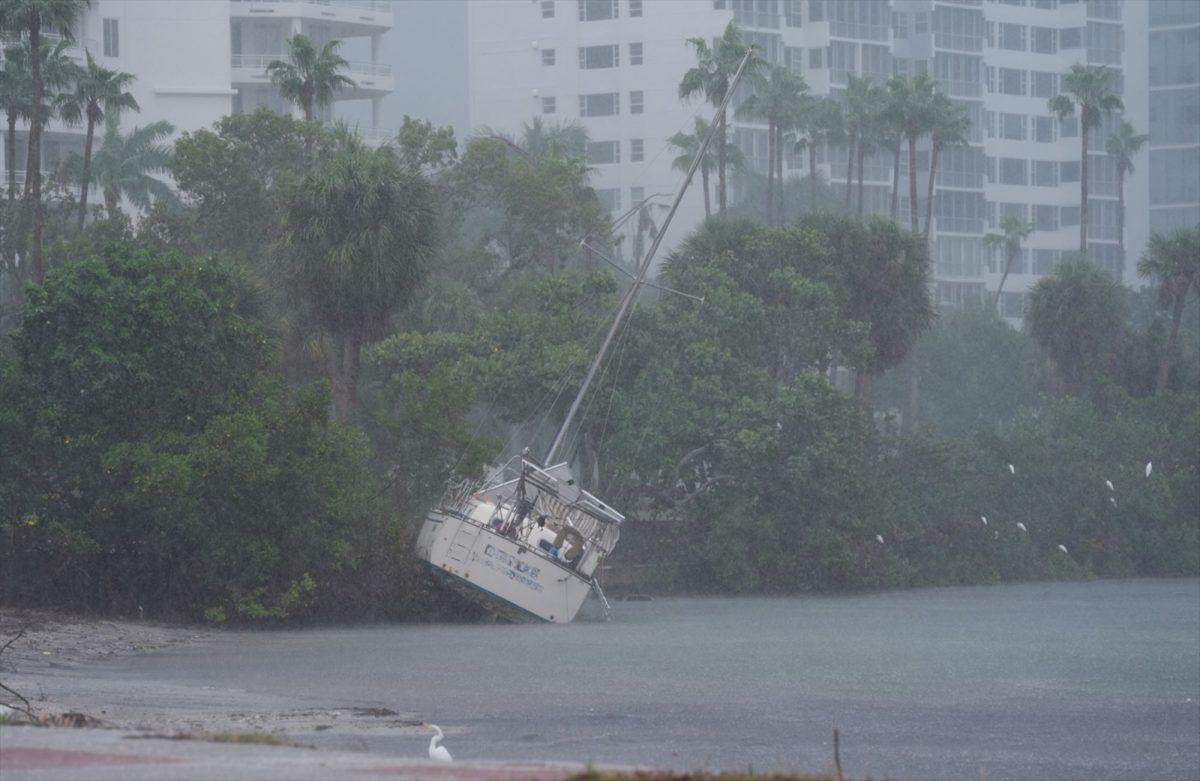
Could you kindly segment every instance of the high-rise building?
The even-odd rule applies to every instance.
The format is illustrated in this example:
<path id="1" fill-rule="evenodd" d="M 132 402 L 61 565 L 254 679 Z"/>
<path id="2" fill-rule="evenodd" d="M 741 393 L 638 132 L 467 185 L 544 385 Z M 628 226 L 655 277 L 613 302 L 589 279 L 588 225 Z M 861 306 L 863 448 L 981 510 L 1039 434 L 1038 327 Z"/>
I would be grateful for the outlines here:
<path id="1" fill-rule="evenodd" d="M 678 97 L 679 79 L 696 60 L 685 39 L 713 40 L 734 20 L 767 60 L 803 75 L 815 95 L 838 95 L 854 74 L 882 83 L 895 74 L 931 73 L 942 91 L 965 107 L 973 121 L 967 146 L 940 152 L 930 221 L 938 302 L 950 307 L 993 295 L 1003 276 L 1004 259 L 987 250 L 983 238 L 1010 215 L 1035 226 L 1026 249 L 1009 270 L 1000 304 L 1005 317 L 1021 318 L 1029 288 L 1079 245 L 1080 138 L 1077 118 L 1061 122 L 1048 110 L 1048 100 L 1059 93 L 1062 77 L 1075 62 L 1114 68 L 1116 89 L 1124 91 L 1124 0 L 620 0 L 510 0 L 468 5 L 470 124 L 516 133 L 533 118 L 579 121 L 589 130 L 596 189 L 616 214 L 651 194 L 674 191 L 681 177 L 670 165 L 677 154 L 665 141 L 676 131 L 691 132 L 694 114 L 710 120 L 713 109 L 699 100 L 685 104 Z M 1089 138 L 1089 257 L 1117 278 L 1128 280 L 1135 257 L 1119 257 L 1116 168 L 1104 151 L 1104 139 L 1121 117 L 1109 117 Z M 869 157 L 864 170 L 864 211 L 888 215 L 893 183 L 893 158 L 887 150 Z M 733 119 L 732 136 L 753 168 L 765 171 L 768 145 L 765 125 Z M 817 150 L 818 171 L 843 193 L 848 152 L 837 145 Z M 666 243 L 676 244 L 704 214 L 703 193 L 690 193 Z M 922 227 L 926 221 L 929 144 L 924 141 L 915 160 L 920 182 L 917 207 Z M 908 225 L 907 159 L 901 159 L 898 219 Z M 785 154 L 785 175 L 807 175 L 807 154 Z"/>
<path id="2" fill-rule="evenodd" d="M 270 85 L 264 69 L 271 60 L 285 58 L 285 38 L 301 32 L 320 44 L 333 38 L 369 40 L 369 59 L 351 62 L 347 73 L 356 83 L 356 89 L 339 91 L 335 100 L 371 100 L 377 118 L 379 99 L 393 89 L 390 68 L 378 61 L 380 37 L 392 26 L 392 6 L 383 0 L 298 0 L 284 3 L 273 0 L 92 0 L 76 27 L 69 55 L 81 64 L 89 53 L 101 66 L 133 74 L 136 78 L 130 89 L 141 109 L 122 116 L 121 125 L 127 128 L 167 119 L 180 133 L 210 126 L 222 116 L 263 105 L 299 114 L 298 108 L 286 106 Z M 55 119 L 46 130 L 41 153 L 43 170 L 52 171 L 72 153 L 82 153 L 84 128 L 67 126 Z M 24 181 L 28 124 L 18 123 L 15 160 L 0 160 L 4 182 L 10 165 Z M 375 125 L 359 130 L 366 136 L 382 135 Z"/>

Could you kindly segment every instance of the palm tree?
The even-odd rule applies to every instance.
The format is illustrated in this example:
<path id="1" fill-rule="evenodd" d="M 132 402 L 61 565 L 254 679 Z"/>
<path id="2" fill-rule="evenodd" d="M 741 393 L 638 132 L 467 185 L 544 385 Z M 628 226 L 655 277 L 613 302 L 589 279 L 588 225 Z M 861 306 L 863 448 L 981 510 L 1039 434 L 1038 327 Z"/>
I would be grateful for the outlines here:
<path id="1" fill-rule="evenodd" d="M 391 313 L 412 294 L 424 275 L 435 243 L 436 202 L 430 181 L 401 165 L 390 147 L 370 148 L 349 134 L 342 134 L 332 152 L 322 156 L 304 177 L 288 186 L 282 197 L 283 233 L 278 264 L 290 287 L 300 296 L 331 339 L 329 374 L 332 383 L 334 416 L 345 422 L 356 404 L 361 347 L 384 336 Z"/>
<path id="2" fill-rule="evenodd" d="M 675 170 L 686 172 L 695 158 L 709 130 L 709 124 L 700 117 L 695 117 L 694 133 L 677 132 L 667 140 L 668 144 L 682 152 L 673 161 L 672 165 Z M 701 175 L 706 217 L 711 217 L 710 190 L 709 178 L 711 173 L 717 169 L 719 157 L 717 144 L 710 144 L 699 167 Z M 723 150 L 727 167 L 733 170 L 740 170 L 744 165 L 744 159 L 740 148 L 733 144 L 727 143 Z"/>
<path id="3" fill-rule="evenodd" d="M 8 197 L 10 201 L 15 200 L 16 192 L 16 140 L 15 136 L 17 122 L 24 114 L 26 109 L 28 69 L 21 67 L 20 54 L 23 48 L 19 46 L 9 46 L 4 49 L 3 67 L 0 71 L 0 110 L 4 113 L 7 124 L 6 146 L 5 157 L 8 175 Z"/>
<path id="4" fill-rule="evenodd" d="M 1031 223 L 1025 223 L 1014 217 L 1005 217 L 1000 224 L 1002 234 L 989 233 L 984 238 L 985 245 L 990 248 L 1002 248 L 1005 259 L 1005 264 L 1003 274 L 993 300 L 993 309 L 998 310 L 999 302 L 1003 288 L 1011 269 L 1012 262 L 1022 250 L 1022 243 L 1033 231 L 1035 226 Z"/>
<path id="5" fill-rule="evenodd" d="M 151 174 L 169 173 L 173 157 L 172 146 L 162 143 L 173 134 L 175 127 L 167 121 L 158 121 L 143 127 L 135 127 L 126 135 L 121 134 L 117 114 L 109 113 L 105 119 L 105 134 L 92 161 L 88 184 L 99 188 L 103 194 L 106 209 L 110 217 L 117 213 L 122 196 L 140 209 L 148 211 L 155 201 L 176 202 L 177 196 L 169 185 Z M 77 156 L 72 161 L 70 173 L 82 179 L 82 167 Z"/>
<path id="6" fill-rule="evenodd" d="M 561 156 L 586 160 L 589 137 L 587 129 L 576 121 L 569 121 L 547 126 L 540 117 L 534 117 L 531 123 L 525 124 L 520 145 L 532 160 L 537 161 L 554 156 Z"/>
<path id="7" fill-rule="evenodd" d="M 782 198 L 782 167 L 783 137 L 785 126 L 789 125 L 808 91 L 808 87 L 802 76 L 796 75 L 790 69 L 775 65 L 771 65 L 766 77 L 756 77 L 753 82 L 755 90 L 737 109 L 738 117 L 765 120 L 768 130 L 768 160 L 766 206 L 766 220 L 769 225 L 775 223 L 775 192 L 777 187 Z"/>
<path id="8" fill-rule="evenodd" d="M 840 101 L 828 96 L 815 99 L 805 124 L 808 136 L 809 168 L 812 208 L 816 209 L 817 197 L 817 187 L 816 154 L 818 145 L 833 146 L 844 143 L 846 137 L 844 113 Z"/>
<path id="9" fill-rule="evenodd" d="M 0 92 L 0 102 L 4 107 L 8 126 L 9 194 L 10 200 L 16 197 L 15 175 L 17 171 L 15 141 L 16 125 L 19 119 L 31 123 L 33 118 L 31 66 L 31 56 L 28 40 L 24 40 L 5 49 L 4 69 L 0 72 L 3 88 Z M 72 83 L 79 73 L 79 69 L 67 54 L 71 44 L 64 40 L 53 42 L 42 38 L 40 59 L 44 90 L 40 119 L 43 131 L 56 114 L 69 114 L 71 101 L 61 91 Z M 32 183 L 27 173 L 24 192 L 27 196 Z M 27 148 L 26 170 L 29 170 L 32 150 Z"/>
<path id="10" fill-rule="evenodd" d="M 1048 101 L 1049 108 L 1061 121 L 1074 115 L 1077 108 L 1080 116 L 1079 131 L 1081 142 L 1080 197 L 1080 254 L 1087 257 L 1088 200 L 1088 163 L 1089 131 L 1099 125 L 1105 115 L 1125 109 L 1120 96 L 1114 91 L 1111 83 L 1113 72 L 1105 65 L 1088 66 L 1076 63 L 1062 80 L 1063 92 Z"/>
<path id="11" fill-rule="evenodd" d="M 1178 229 L 1169 235 L 1153 234 L 1145 252 L 1138 264 L 1139 276 L 1156 278 L 1158 282 L 1160 304 L 1172 307 L 1172 325 L 1167 344 L 1161 356 L 1156 385 L 1156 394 L 1161 393 L 1167 385 L 1171 359 L 1177 343 L 1180 324 L 1189 293 L 1194 288 L 1200 296 L 1200 227 Z"/>
<path id="12" fill-rule="evenodd" d="M 887 97 L 880 119 L 883 124 L 888 147 L 893 153 L 893 183 L 889 209 L 889 216 L 894 220 L 898 215 L 898 198 L 900 182 L 899 178 L 901 147 L 904 137 L 902 123 L 908 98 L 909 80 L 902 76 L 894 76 L 886 85 Z"/>
<path id="13" fill-rule="evenodd" d="M 876 106 L 874 102 L 878 99 L 878 92 L 869 77 L 859 77 L 851 74 L 848 79 L 847 89 L 842 94 L 845 122 L 848 139 L 847 151 L 848 155 L 846 181 L 845 208 L 849 212 L 852 196 L 855 155 L 863 156 L 864 141 L 872 129 L 876 120 Z"/>
<path id="14" fill-rule="evenodd" d="M 681 100 L 686 100 L 695 95 L 701 95 L 715 107 L 719 107 L 726 95 L 739 66 L 747 51 L 754 48 L 741 42 L 741 33 L 735 22 L 731 21 L 713 48 L 704 38 L 691 38 L 686 41 L 695 49 L 697 64 L 686 72 L 679 86 L 678 93 Z M 725 112 L 721 111 L 713 120 L 718 124 L 717 137 L 718 209 L 724 213 L 727 201 L 726 174 L 728 165 L 727 150 L 727 129 Z M 765 63 L 753 54 L 746 66 L 745 75 L 752 78 L 760 71 Z"/>
<path id="15" fill-rule="evenodd" d="M 5 0 L 0 6 L 0 32 L 27 36 L 30 54 L 29 67 L 31 90 L 30 95 L 32 111 L 28 141 L 30 164 L 27 168 L 27 177 L 31 177 L 31 192 L 33 212 L 31 231 L 31 281 L 41 286 L 44 276 L 42 253 L 42 237 L 44 218 L 44 206 L 41 195 L 41 158 L 40 154 L 44 107 L 45 87 L 42 70 L 42 31 L 56 32 L 66 41 L 72 41 L 72 28 L 85 8 L 90 4 L 88 0 Z"/>
<path id="16" fill-rule="evenodd" d="M 266 72 L 284 99 L 293 102 L 301 108 L 307 121 L 314 121 L 315 108 L 322 108 L 330 104 L 337 89 L 356 86 L 353 80 L 339 72 L 350 64 L 337 53 L 341 44 L 340 40 L 330 40 L 318 51 L 310 38 L 298 33 L 287 40 L 287 60 L 274 60 L 267 65 Z"/>
<path id="17" fill-rule="evenodd" d="M 1138 134 L 1132 125 L 1126 120 L 1122 120 L 1117 129 L 1111 133 L 1106 141 L 1106 153 L 1115 159 L 1118 179 L 1119 248 L 1123 273 L 1125 258 L 1124 232 L 1125 222 L 1125 209 L 1124 186 L 1126 175 L 1134 172 L 1133 159 L 1149 139 L 1149 134 Z"/>
<path id="18" fill-rule="evenodd" d="M 89 190 L 88 184 L 91 180 L 91 164 L 95 125 L 109 116 L 118 117 L 123 110 L 140 111 L 140 107 L 132 94 L 126 90 L 136 79 L 132 74 L 116 71 L 97 65 L 89 51 L 86 66 L 80 70 L 70 108 L 64 112 L 64 119 L 70 122 L 79 122 L 81 112 L 86 118 L 86 130 L 81 177 L 81 190 L 78 219 L 78 228 L 82 229 L 85 221 Z"/>
<path id="19" fill-rule="evenodd" d="M 934 101 L 933 124 L 931 130 L 931 150 L 924 235 L 927 242 L 930 235 L 936 172 L 939 153 L 945 148 L 968 145 L 968 136 L 972 123 L 965 106 L 937 93 Z"/>
<path id="20" fill-rule="evenodd" d="M 895 123 L 907 141 L 908 149 L 908 166 L 910 213 L 910 229 L 915 234 L 919 232 L 919 222 L 917 192 L 917 168 L 916 149 L 917 141 L 933 129 L 935 118 L 935 81 L 926 73 L 922 73 L 908 80 L 903 95 L 903 100 L 895 106 Z"/>

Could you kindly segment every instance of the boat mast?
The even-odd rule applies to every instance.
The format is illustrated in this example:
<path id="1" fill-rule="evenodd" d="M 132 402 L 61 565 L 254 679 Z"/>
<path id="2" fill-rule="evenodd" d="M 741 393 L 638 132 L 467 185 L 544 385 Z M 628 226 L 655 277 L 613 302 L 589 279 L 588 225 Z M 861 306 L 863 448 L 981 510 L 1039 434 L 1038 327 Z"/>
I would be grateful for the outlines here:
<path id="1" fill-rule="evenodd" d="M 671 206 L 670 210 L 639 268 L 633 283 L 623 298 L 615 318 L 576 395 L 547 453 L 544 463 L 550 466 L 554 463 L 575 415 L 626 313 L 643 283 L 654 256 L 680 204 L 682 199 L 714 136 L 719 123 L 714 121 L 705 136 L 698 152 L 692 162 Z M 722 116 L 739 82 L 754 49 L 749 46 L 716 113 L 717 118 Z"/>

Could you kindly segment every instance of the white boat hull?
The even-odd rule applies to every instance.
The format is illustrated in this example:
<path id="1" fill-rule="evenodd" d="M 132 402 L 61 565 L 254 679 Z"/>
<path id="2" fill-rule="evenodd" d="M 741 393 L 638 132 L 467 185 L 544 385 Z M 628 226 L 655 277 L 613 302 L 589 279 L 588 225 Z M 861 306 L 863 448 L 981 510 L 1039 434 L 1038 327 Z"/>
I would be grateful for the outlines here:
<path id="1" fill-rule="evenodd" d="M 555 623 L 567 623 L 573 620 L 592 589 L 591 580 L 547 555 L 538 548 L 499 533 L 483 524 L 457 513 L 436 507 L 429 512 L 418 538 L 415 552 L 455 589 L 495 613 L 513 620 L 537 620 Z"/>

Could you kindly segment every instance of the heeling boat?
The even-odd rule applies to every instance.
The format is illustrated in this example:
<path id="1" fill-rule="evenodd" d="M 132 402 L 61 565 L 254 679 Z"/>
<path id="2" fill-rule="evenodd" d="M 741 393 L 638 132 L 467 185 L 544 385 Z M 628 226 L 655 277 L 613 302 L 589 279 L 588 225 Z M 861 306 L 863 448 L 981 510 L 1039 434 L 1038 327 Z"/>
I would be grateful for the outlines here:
<path id="1" fill-rule="evenodd" d="M 658 247 L 718 127 L 715 121 L 710 127 L 664 221 L 636 274 L 544 460 L 538 462 L 526 452 L 493 469 L 483 481 L 452 484 L 429 512 L 418 535 L 415 552 L 447 585 L 497 616 L 516 621 L 531 620 L 566 624 L 574 619 L 590 593 L 595 593 L 607 612 L 608 605 L 596 576 L 598 566 L 615 548 L 624 516 L 580 487 L 560 452 L 578 409 L 619 328 L 641 288 Z M 727 106 L 752 54 L 747 50 L 717 112 L 718 117 Z"/>

